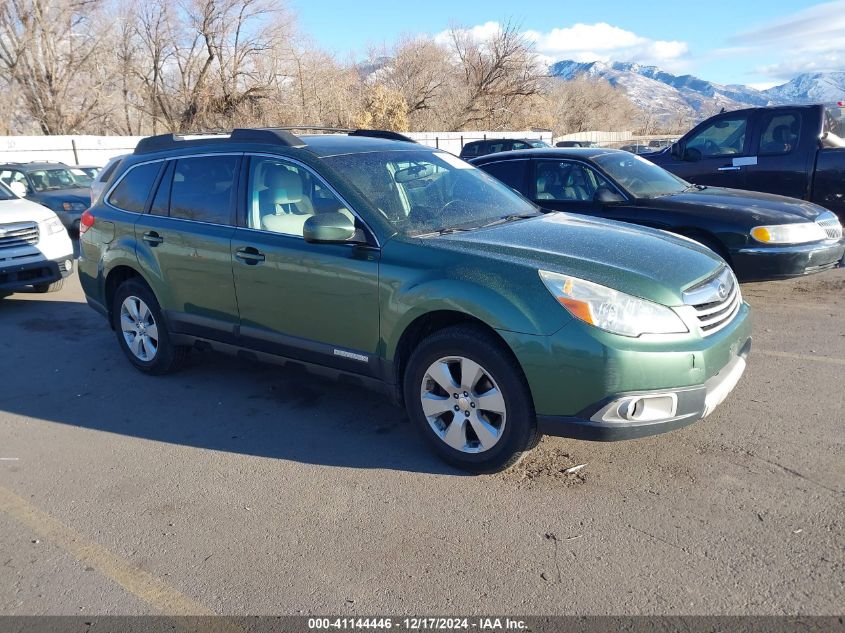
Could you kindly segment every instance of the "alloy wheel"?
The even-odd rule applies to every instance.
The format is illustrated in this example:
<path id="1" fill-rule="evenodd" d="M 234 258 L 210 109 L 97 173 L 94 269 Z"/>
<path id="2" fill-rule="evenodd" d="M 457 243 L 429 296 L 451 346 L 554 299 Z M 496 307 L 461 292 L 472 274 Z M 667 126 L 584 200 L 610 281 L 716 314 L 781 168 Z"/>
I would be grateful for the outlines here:
<path id="1" fill-rule="evenodd" d="M 127 346 L 134 356 L 145 363 L 153 360 L 158 350 L 159 338 L 156 322 L 150 309 L 143 300 L 135 296 L 128 296 L 121 305 L 120 316 L 120 324 L 123 336 Z"/>
<path id="2" fill-rule="evenodd" d="M 480 453 L 490 450 L 501 438 L 506 424 L 506 407 L 502 393 L 490 373 L 475 361 L 464 357 L 454 356 L 439 359 L 430 365 L 423 377 L 420 395 L 423 412 L 430 426 L 440 439 L 453 449 L 466 453 Z"/>

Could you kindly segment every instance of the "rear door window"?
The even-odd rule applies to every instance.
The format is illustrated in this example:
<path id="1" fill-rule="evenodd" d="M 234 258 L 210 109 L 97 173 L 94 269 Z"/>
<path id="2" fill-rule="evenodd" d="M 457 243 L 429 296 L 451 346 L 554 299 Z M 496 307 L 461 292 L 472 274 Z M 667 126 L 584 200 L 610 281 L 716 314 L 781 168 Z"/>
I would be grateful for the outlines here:
<path id="1" fill-rule="evenodd" d="M 216 155 L 178 159 L 175 164 L 170 191 L 169 217 L 218 224 L 232 224 L 232 211 L 240 157 L 236 155 Z"/>
<path id="2" fill-rule="evenodd" d="M 800 137 L 800 115 L 795 112 L 779 113 L 770 113 L 766 114 L 760 127 L 763 131 L 759 141 L 758 155 L 781 155 L 791 153 L 796 147 Z"/>
<path id="3" fill-rule="evenodd" d="M 111 193 L 108 199 L 109 204 L 119 209 L 139 213 L 144 211 L 153 186 L 163 162 L 156 162 L 143 164 L 130 168 L 126 174 Z"/>

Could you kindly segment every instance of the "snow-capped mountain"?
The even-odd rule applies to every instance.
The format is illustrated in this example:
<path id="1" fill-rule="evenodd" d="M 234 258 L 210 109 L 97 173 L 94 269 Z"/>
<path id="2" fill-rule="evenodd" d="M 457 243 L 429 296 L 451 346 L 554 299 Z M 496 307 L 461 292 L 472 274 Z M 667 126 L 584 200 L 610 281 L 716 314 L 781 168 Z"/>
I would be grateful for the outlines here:
<path id="1" fill-rule="evenodd" d="M 845 72 L 839 71 L 837 72 L 817 72 L 801 74 L 785 84 L 766 90 L 765 94 L 777 103 L 786 102 L 832 102 L 845 100 Z"/>
<path id="2" fill-rule="evenodd" d="M 762 91 L 742 85 L 725 85 L 701 79 L 692 75 L 677 76 L 654 67 L 630 62 L 599 62 L 581 63 L 567 60 L 552 64 L 549 69 L 552 75 L 568 80 L 584 75 L 596 78 L 602 78 L 623 89 L 636 106 L 665 120 L 680 117 L 699 119 L 724 109 L 731 110 L 745 107 L 792 103 L 803 103 L 835 101 L 845 98 L 845 72 L 822 72 L 802 74 L 786 84 Z"/>

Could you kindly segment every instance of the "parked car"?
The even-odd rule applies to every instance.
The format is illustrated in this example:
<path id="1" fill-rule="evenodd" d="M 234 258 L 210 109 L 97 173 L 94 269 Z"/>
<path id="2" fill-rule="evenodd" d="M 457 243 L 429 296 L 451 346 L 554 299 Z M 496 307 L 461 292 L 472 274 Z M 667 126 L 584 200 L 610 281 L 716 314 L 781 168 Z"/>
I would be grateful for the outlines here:
<path id="1" fill-rule="evenodd" d="M 594 147 L 597 145 L 591 141 L 564 140 L 555 143 L 555 147 L 563 148 L 582 147 Z"/>
<path id="2" fill-rule="evenodd" d="M 98 174 L 102 168 L 100 166 L 90 165 L 74 165 L 70 167 L 72 171 L 78 170 L 82 172 L 86 176 L 92 180 L 95 180 Z"/>
<path id="3" fill-rule="evenodd" d="M 845 223 L 845 105 L 845 101 L 834 105 L 781 106 L 745 109 L 718 114 L 699 124 L 668 149 L 648 156 L 649 160 L 685 179 L 698 184 L 772 193 L 811 201 L 832 210 Z"/>
<path id="4" fill-rule="evenodd" d="M 92 180 L 84 172 L 74 173 L 73 169 L 61 163 L 38 162 L 10 163 L 0 164 L 0 180 L 20 196 L 49 208 L 59 217 L 65 227 L 70 230 L 78 230 L 79 219 L 82 213 L 90 204 L 90 187 Z"/>
<path id="5" fill-rule="evenodd" d="M 655 149 L 645 144 L 636 143 L 623 145 L 618 149 L 637 155 L 647 153 L 655 151 L 653 150 Z"/>
<path id="6" fill-rule="evenodd" d="M 543 141 L 538 139 L 488 139 L 486 140 L 474 141 L 466 143 L 460 152 L 459 156 L 464 159 L 500 152 L 545 147 L 549 147 L 549 145 Z"/>
<path id="7" fill-rule="evenodd" d="M 480 473 L 506 468 L 534 446 L 542 433 L 598 440 L 624 439 L 668 431 L 708 415 L 729 393 L 742 375 L 751 344 L 749 312 L 731 270 L 710 250 L 666 233 L 605 220 L 558 214 L 546 215 L 502 183 L 450 154 L 420 145 L 391 132 L 369 131 L 297 137 L 285 130 L 237 130 L 228 135 L 188 140 L 166 135 L 142 140 L 105 193 L 82 217 L 80 278 L 88 303 L 108 320 L 127 359 L 142 372 L 161 375 L 176 368 L 192 345 L 227 351 L 258 359 L 295 363 L 355 377 L 361 384 L 377 385 L 405 405 L 409 416 L 440 456 L 459 467 Z"/>
<path id="8" fill-rule="evenodd" d="M 506 153 L 475 159 L 473 163 L 518 191 L 547 211 L 566 211 L 633 223 L 669 231 L 688 237 L 712 249 L 728 262 L 741 281 L 772 279 L 808 274 L 836 266 L 845 251 L 840 222 L 833 213 L 815 204 L 775 195 L 690 184 L 643 158 L 619 150 L 599 149 L 556 149 Z"/>
<path id="9" fill-rule="evenodd" d="M 90 187 L 90 197 L 92 202 L 98 199 L 111 179 L 121 162 L 127 155 L 120 155 L 112 157 L 98 173 Z"/>
<path id="10" fill-rule="evenodd" d="M 4 184 L 0 182 L 0 297 L 30 286 L 37 292 L 52 292 L 60 289 L 65 278 L 73 273 L 73 247 L 66 230 L 56 215 L 50 210 L 39 204 L 20 198 Z"/>

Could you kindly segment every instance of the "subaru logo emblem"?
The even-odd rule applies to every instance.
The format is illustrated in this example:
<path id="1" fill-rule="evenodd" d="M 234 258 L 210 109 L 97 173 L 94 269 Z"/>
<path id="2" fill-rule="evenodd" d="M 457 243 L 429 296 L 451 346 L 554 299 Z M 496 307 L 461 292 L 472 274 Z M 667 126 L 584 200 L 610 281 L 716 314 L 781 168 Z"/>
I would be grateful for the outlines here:
<path id="1" fill-rule="evenodd" d="M 720 299 L 724 300 L 727 297 L 728 293 L 727 287 L 724 282 L 723 282 L 719 284 L 717 292 Z"/>

